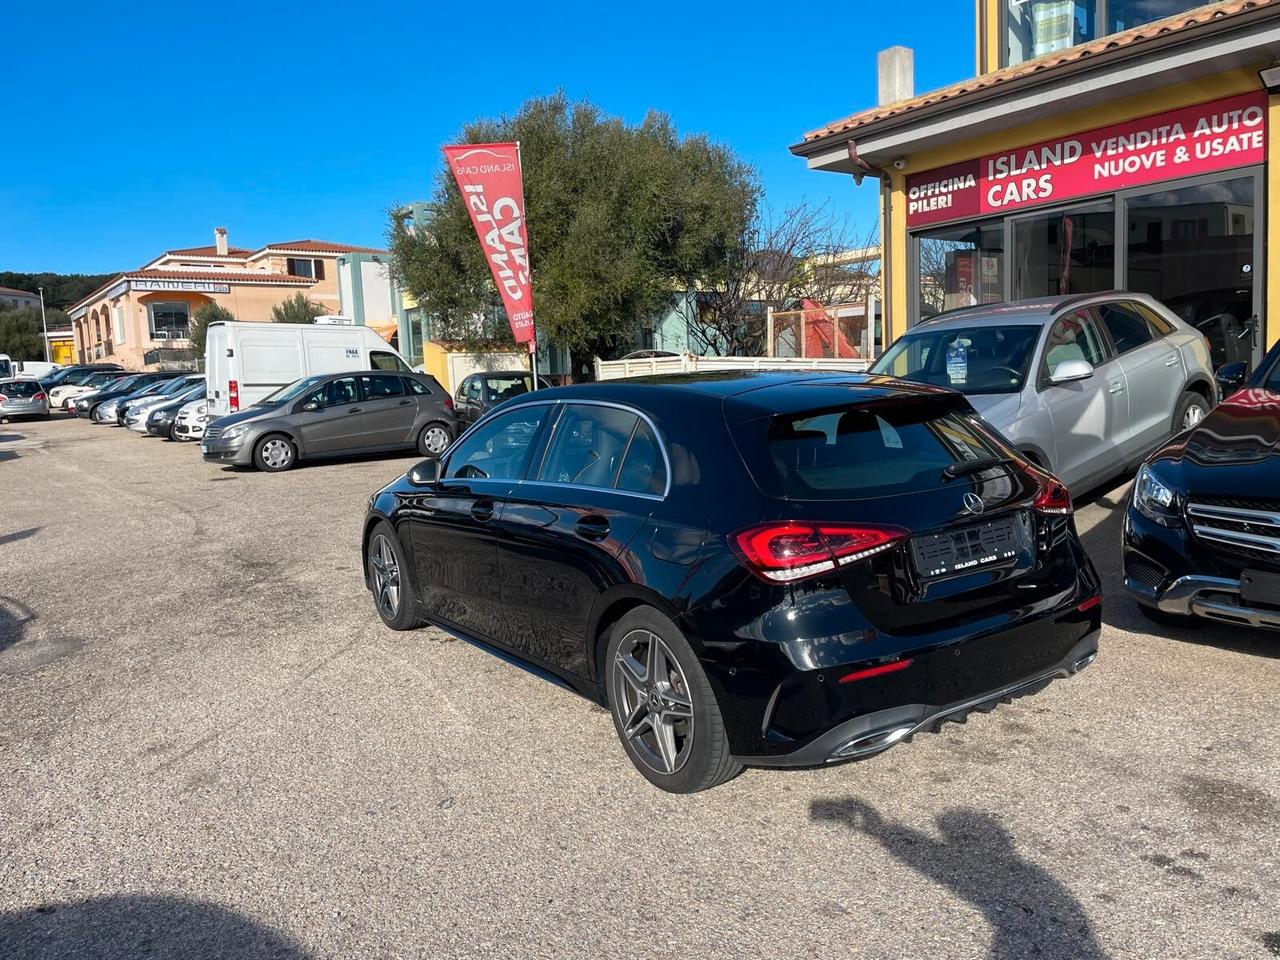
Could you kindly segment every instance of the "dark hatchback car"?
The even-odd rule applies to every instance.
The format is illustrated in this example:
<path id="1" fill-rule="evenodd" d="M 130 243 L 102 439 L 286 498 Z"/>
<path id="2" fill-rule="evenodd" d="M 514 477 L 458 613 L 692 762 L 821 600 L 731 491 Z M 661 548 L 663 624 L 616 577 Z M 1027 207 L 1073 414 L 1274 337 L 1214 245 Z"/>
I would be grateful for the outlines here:
<path id="1" fill-rule="evenodd" d="M 475 422 L 491 409 L 508 400 L 532 391 L 532 373 L 516 370 L 476 373 L 466 376 L 456 389 L 454 399 L 456 415 L 460 426 L 464 428 Z M 539 389 L 546 389 L 551 385 L 540 376 Z"/>
<path id="2" fill-rule="evenodd" d="M 1096 656 L 1100 624 L 1099 579 L 1077 540 L 1066 488 L 1012 451 L 954 391 L 877 377 L 729 373 L 619 381 L 554 389 L 517 398 L 479 422 L 440 460 L 424 462 L 371 498 L 363 540 L 366 579 L 381 618 L 396 630 L 434 623 L 527 660 L 611 709 L 625 751 L 643 775 L 664 790 L 692 793 L 732 777 L 742 765 L 817 765 L 871 755 L 936 724 L 1035 690 L 1080 670 Z"/>
<path id="3" fill-rule="evenodd" d="M 120 364 L 108 363 L 94 363 L 92 364 L 76 364 L 62 367 L 43 377 L 39 381 L 43 389 L 49 390 L 56 386 L 63 384 L 73 385 L 82 383 L 95 373 L 106 371 L 119 371 L 123 369 Z"/>
<path id="4" fill-rule="evenodd" d="M 147 372 L 122 377 L 96 392 L 75 401 L 75 413 L 79 418 L 95 419 L 94 415 L 102 404 L 128 396 L 155 383 L 173 379 L 176 375 L 172 372 Z"/>
<path id="5" fill-rule="evenodd" d="M 446 450 L 457 430 L 450 397 L 433 377 L 425 374 L 370 371 L 311 376 L 286 386 L 246 409 L 216 419 L 206 426 L 201 448 L 204 460 L 279 472 L 293 467 L 299 459 L 413 449 L 425 456 L 438 456 Z"/>
<path id="6" fill-rule="evenodd" d="M 1280 343 L 1244 383 L 1195 428 L 1175 438 L 1142 465 L 1132 487 L 1123 536 L 1125 585 L 1146 615 L 1159 623 L 1187 624 L 1194 616 L 1222 622 L 1280 629 Z M 1228 388 L 1240 386 L 1235 364 L 1219 372 L 1219 383 Z"/>

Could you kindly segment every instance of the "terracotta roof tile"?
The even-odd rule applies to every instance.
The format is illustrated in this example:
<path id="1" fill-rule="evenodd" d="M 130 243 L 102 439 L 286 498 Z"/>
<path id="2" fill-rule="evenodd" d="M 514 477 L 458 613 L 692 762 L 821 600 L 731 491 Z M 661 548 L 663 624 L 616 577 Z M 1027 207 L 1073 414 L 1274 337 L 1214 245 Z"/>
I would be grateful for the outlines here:
<path id="1" fill-rule="evenodd" d="M 165 255 L 180 255 L 202 257 L 218 257 L 216 246 L 208 245 L 198 247 L 174 249 L 166 251 Z M 229 258 L 244 259 L 253 252 L 250 248 L 234 247 L 228 247 L 226 256 Z"/>
<path id="2" fill-rule="evenodd" d="M 996 71 L 903 101 L 862 111 L 806 133 L 802 142 L 807 143 L 836 134 L 851 132 L 866 125 L 936 104 L 957 99 L 1031 75 L 1048 72 L 1067 65 L 1183 31 L 1262 8 L 1280 7 L 1280 0 L 1225 0 L 1202 6 L 1090 42 Z"/>
<path id="3" fill-rule="evenodd" d="M 302 239 L 267 244 L 263 249 L 330 253 L 364 253 L 387 254 L 386 250 L 368 247 L 357 246 L 312 239 Z"/>

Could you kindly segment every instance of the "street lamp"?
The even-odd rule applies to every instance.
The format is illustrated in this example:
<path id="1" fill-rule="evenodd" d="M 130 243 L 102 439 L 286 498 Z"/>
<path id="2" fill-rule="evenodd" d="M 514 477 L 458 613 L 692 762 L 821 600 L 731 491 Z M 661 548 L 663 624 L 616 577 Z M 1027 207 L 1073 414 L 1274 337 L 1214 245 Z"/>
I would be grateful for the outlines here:
<path id="1" fill-rule="evenodd" d="M 49 341 L 47 331 L 47 323 L 45 309 L 45 305 L 42 286 L 37 288 L 40 296 L 43 338 L 44 346 L 44 357 L 46 364 L 50 362 L 50 354 Z"/>

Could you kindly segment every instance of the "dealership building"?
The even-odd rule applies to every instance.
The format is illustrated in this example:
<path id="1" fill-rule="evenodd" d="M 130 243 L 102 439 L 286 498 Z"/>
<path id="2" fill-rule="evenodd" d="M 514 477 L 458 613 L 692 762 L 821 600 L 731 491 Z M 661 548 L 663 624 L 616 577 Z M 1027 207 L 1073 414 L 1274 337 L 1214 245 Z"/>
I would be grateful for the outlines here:
<path id="1" fill-rule="evenodd" d="M 1205 333 L 1217 362 L 1254 359 L 1280 337 L 1280 214 L 1268 217 L 1268 197 L 1280 198 L 1280 0 L 1226 0 L 1208 5 L 1170 0 L 977 0 L 977 78 L 918 96 L 910 90 L 910 51 L 898 47 L 881 55 L 881 104 L 813 130 L 791 149 L 815 170 L 852 175 L 857 182 L 879 183 L 887 340 L 935 312 L 971 304 L 1117 289 L 1151 293 Z"/>

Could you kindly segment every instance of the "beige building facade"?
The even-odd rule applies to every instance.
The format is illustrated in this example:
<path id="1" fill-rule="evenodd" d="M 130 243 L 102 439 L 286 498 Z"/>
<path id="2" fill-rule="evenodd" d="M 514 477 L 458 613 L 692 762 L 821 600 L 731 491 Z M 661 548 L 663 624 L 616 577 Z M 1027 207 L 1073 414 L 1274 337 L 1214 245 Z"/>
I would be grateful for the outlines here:
<path id="1" fill-rule="evenodd" d="M 338 257 L 358 253 L 384 253 L 374 249 L 311 239 L 274 243 L 255 249 L 228 246 L 225 228 L 216 229 L 214 245 L 169 250 L 134 271 L 122 273 L 75 304 L 68 311 L 73 327 L 76 362 L 114 361 L 131 370 L 153 369 L 163 365 L 187 365 L 193 362 L 188 336 L 191 317 L 200 306 L 213 303 L 228 309 L 236 320 L 270 322 L 273 308 L 301 292 L 331 315 L 339 313 Z"/>

